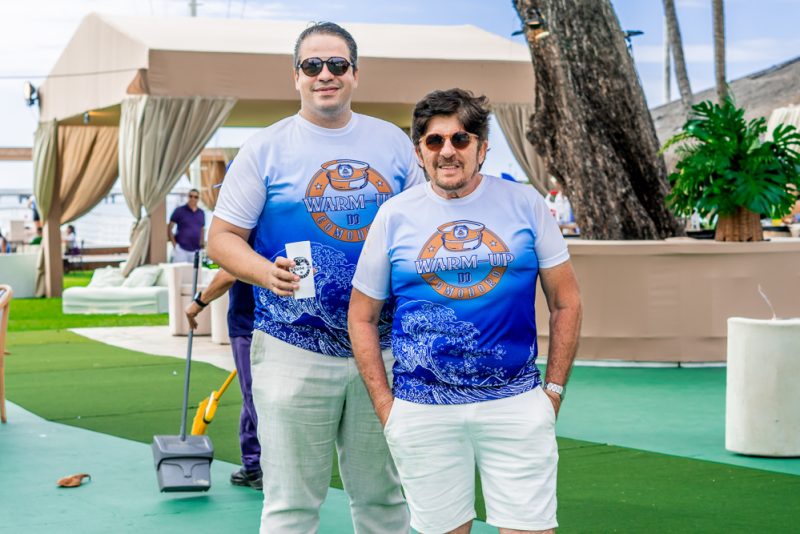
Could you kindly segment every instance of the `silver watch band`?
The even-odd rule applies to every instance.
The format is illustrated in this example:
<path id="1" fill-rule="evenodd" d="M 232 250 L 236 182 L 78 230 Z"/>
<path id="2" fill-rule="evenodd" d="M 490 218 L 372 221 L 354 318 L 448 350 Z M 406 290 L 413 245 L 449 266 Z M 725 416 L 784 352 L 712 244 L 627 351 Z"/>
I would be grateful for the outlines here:
<path id="1" fill-rule="evenodd" d="M 550 382 L 546 382 L 543 386 L 543 389 L 551 391 L 559 395 L 560 399 L 563 400 L 565 395 L 565 387 L 561 385 Z"/>

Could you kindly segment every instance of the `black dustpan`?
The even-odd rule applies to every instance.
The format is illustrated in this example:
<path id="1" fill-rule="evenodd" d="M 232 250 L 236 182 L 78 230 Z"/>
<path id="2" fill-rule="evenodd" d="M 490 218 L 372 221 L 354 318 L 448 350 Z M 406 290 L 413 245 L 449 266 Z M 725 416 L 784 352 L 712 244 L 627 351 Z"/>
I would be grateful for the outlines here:
<path id="1" fill-rule="evenodd" d="M 207 491 L 211 487 L 210 467 L 213 457 L 213 444 L 207 435 L 186 435 L 188 403 L 193 335 L 193 330 L 189 330 L 188 338 L 182 416 L 180 435 L 160 435 L 154 436 L 152 448 L 160 492 Z M 192 294 L 196 294 L 199 268 L 199 250 L 194 254 L 193 271 Z"/>

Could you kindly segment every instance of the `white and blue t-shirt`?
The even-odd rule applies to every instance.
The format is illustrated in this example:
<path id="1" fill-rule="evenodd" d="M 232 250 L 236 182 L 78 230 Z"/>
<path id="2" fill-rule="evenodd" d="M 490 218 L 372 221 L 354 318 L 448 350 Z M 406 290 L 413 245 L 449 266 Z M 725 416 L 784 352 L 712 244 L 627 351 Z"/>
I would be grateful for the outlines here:
<path id="1" fill-rule="evenodd" d="M 348 124 L 340 129 L 321 128 L 296 114 L 261 131 L 244 144 L 227 172 L 214 215 L 238 227 L 251 229 L 257 226 L 254 247 L 255 251 L 273 261 L 279 256 L 286 256 L 285 243 L 310 240 L 315 269 L 316 298 L 297 300 L 291 297 L 280 297 L 263 288 L 255 288 L 256 303 L 254 328 L 298 347 L 331 356 L 352 357 L 352 350 L 347 331 L 347 314 L 353 274 L 364 241 L 377 210 L 387 200 L 408 187 L 426 181 L 415 157 L 410 139 L 396 126 L 375 118 L 354 113 Z M 391 318 L 387 313 L 380 324 L 383 345 L 388 347 Z"/>
<path id="2" fill-rule="evenodd" d="M 462 404 L 502 398 L 526 392 L 541 383 L 536 363 L 537 345 L 534 302 L 539 268 L 550 268 L 569 260 L 566 243 L 542 196 L 531 187 L 485 175 L 476 189 L 465 197 L 447 200 L 437 195 L 428 184 L 418 185 L 384 204 L 377 214 L 358 263 L 352 286 L 371 298 L 388 301 L 393 310 L 392 345 L 395 358 L 393 387 L 396 398 L 423 404 Z"/>

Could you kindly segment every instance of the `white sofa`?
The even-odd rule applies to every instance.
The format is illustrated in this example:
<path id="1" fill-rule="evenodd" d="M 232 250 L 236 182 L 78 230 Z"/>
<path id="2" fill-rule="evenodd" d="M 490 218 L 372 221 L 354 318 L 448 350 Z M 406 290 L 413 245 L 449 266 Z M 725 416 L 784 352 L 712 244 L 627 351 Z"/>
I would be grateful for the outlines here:
<path id="1" fill-rule="evenodd" d="M 0 254 L 0 284 L 6 284 L 12 287 L 15 298 L 27 298 L 35 296 L 36 274 L 36 270 L 38 258 L 38 251 L 33 251 L 28 253 L 22 253 Z"/>
<path id="2" fill-rule="evenodd" d="M 117 267 L 108 267 L 96 270 L 88 286 L 67 288 L 63 293 L 62 308 L 64 314 L 145 314 L 166 313 L 168 309 L 168 291 L 165 265 L 140 266 L 132 271 L 127 279 L 122 277 L 121 269 Z"/>

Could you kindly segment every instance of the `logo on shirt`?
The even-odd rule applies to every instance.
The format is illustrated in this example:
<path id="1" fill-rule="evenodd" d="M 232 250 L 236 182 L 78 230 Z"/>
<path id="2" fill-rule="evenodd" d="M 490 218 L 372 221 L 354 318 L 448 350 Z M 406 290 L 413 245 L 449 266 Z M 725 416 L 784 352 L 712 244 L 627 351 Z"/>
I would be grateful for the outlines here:
<path id="1" fill-rule="evenodd" d="M 415 263 L 417 273 L 439 294 L 449 298 L 464 300 L 475 298 L 486 294 L 496 287 L 502 278 L 508 266 L 515 258 L 503 241 L 482 223 L 465 220 L 459 220 L 440 225 L 423 247 Z"/>
<path id="2" fill-rule="evenodd" d="M 339 159 L 323 163 L 320 170 L 315 173 L 310 182 L 303 200 L 316 225 L 329 236 L 340 241 L 349 242 L 363 242 L 378 208 L 394 194 L 389 183 L 374 169 L 366 162 L 348 159 Z"/>
<path id="3" fill-rule="evenodd" d="M 295 267 L 291 268 L 290 271 L 297 276 L 302 279 L 307 277 L 311 271 L 310 262 L 304 257 L 294 257 Z"/>

